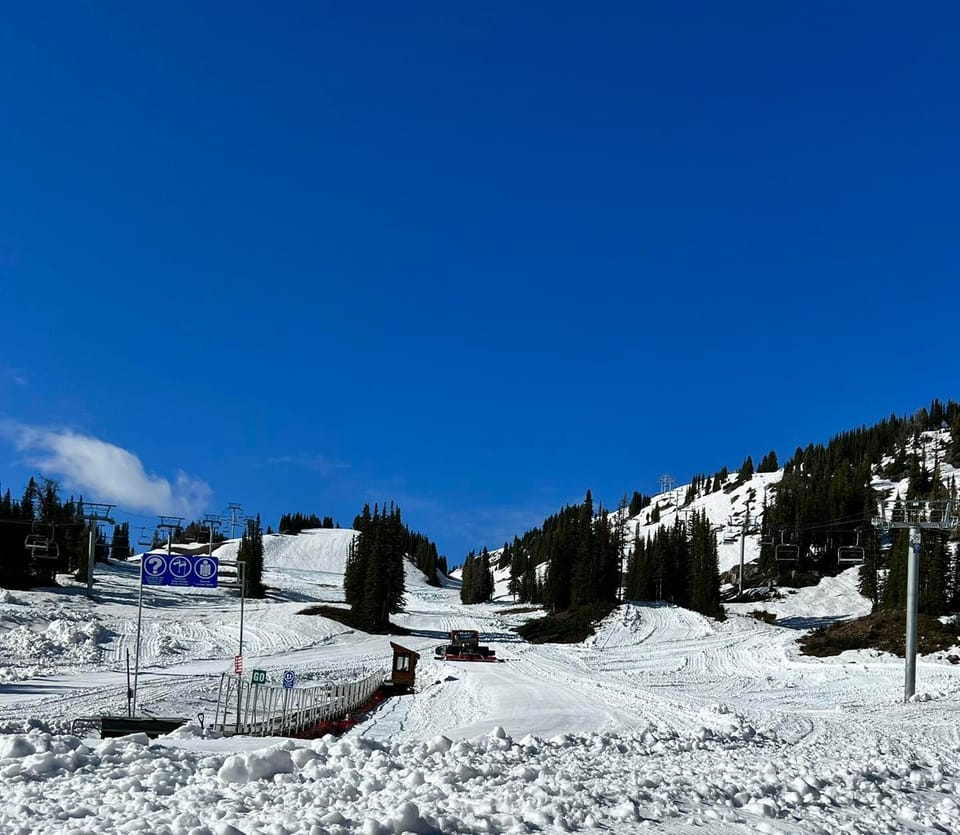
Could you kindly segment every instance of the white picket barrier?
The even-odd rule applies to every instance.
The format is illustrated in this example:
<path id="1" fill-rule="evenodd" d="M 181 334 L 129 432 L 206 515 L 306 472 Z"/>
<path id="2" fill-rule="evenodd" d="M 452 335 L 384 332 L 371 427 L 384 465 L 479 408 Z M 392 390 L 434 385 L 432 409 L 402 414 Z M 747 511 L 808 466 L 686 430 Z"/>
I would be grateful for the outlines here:
<path id="1" fill-rule="evenodd" d="M 255 684 L 248 679 L 229 673 L 222 673 L 214 721 L 211 728 L 219 732 L 260 736 L 285 736 L 305 731 L 323 721 L 340 719 L 368 702 L 385 680 L 384 672 L 375 672 L 360 680 L 323 686 L 286 688 L 262 683 Z"/>

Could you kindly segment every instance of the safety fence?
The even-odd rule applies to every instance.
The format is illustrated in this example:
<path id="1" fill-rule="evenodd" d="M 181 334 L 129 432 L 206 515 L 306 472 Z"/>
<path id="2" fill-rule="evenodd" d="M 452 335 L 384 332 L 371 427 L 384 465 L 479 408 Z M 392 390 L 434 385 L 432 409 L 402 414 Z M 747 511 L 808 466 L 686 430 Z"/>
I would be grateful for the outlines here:
<path id="1" fill-rule="evenodd" d="M 368 703 L 384 682 L 384 672 L 378 671 L 356 681 L 323 686 L 290 688 L 253 682 L 233 674 L 223 673 L 221 679 L 213 728 L 221 732 L 260 736 L 287 736 L 306 731 L 323 722 L 340 720 L 353 711 Z"/>

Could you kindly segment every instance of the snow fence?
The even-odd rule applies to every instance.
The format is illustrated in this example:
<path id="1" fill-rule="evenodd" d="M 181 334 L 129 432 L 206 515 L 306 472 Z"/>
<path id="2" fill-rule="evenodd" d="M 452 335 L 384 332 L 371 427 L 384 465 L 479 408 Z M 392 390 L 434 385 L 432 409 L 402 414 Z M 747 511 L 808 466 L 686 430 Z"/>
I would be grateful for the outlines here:
<path id="1" fill-rule="evenodd" d="M 323 722 L 339 720 L 368 703 L 384 682 L 384 673 L 375 672 L 362 679 L 334 685 L 300 688 L 281 687 L 253 682 L 236 675 L 224 673 L 221 679 L 213 728 L 221 732 L 260 736 L 289 736 L 306 731 Z"/>

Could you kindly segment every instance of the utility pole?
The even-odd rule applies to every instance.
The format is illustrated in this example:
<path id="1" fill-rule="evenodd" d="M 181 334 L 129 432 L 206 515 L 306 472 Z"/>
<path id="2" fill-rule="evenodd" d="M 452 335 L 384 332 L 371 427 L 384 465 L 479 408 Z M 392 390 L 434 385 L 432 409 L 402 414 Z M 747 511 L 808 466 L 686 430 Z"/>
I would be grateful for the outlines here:
<path id="1" fill-rule="evenodd" d="M 203 525 L 209 529 L 209 544 L 208 555 L 212 557 L 213 551 L 213 544 L 215 532 L 218 532 L 223 520 L 221 516 L 216 514 L 205 514 Z"/>
<path id="2" fill-rule="evenodd" d="M 676 482 L 675 478 L 668 473 L 664 473 L 659 476 L 659 481 L 661 493 L 666 493 L 671 490 Z"/>
<path id="3" fill-rule="evenodd" d="M 88 539 L 87 576 L 87 596 L 92 598 L 93 592 L 94 568 L 96 552 L 96 546 L 98 535 L 97 522 L 103 522 L 113 525 L 117 523 L 109 516 L 115 505 L 91 502 L 83 502 L 83 519 L 89 524 Z"/>
<path id="4" fill-rule="evenodd" d="M 143 561 L 141 561 L 141 569 L 138 602 L 138 613 L 136 637 L 134 682 L 132 704 L 132 715 L 136 715 L 138 688 L 142 617 L 143 599 Z M 167 555 L 170 559 L 173 531 L 182 527 L 183 517 L 159 516 L 160 521 L 157 526 L 158 530 L 163 528 L 167 529 Z"/>
<path id="5" fill-rule="evenodd" d="M 739 591 L 738 595 L 742 600 L 743 594 L 745 557 L 745 541 L 750 522 L 750 502 L 748 501 L 746 505 L 746 511 L 741 531 L 740 548 L 739 583 Z"/>
<path id="6" fill-rule="evenodd" d="M 902 509 L 896 507 L 889 521 L 883 513 L 872 520 L 873 525 L 881 530 L 898 529 L 909 529 L 906 613 L 904 701 L 909 701 L 916 693 L 916 670 L 918 607 L 919 561 L 921 546 L 921 534 L 923 529 L 946 530 L 960 528 L 960 518 L 954 516 L 952 502 L 948 500 L 931 500 L 927 501 L 907 501 Z"/>
<path id="7" fill-rule="evenodd" d="M 229 503 L 227 509 L 231 516 L 231 521 L 230 525 L 231 529 L 231 539 L 236 538 L 237 517 L 242 513 L 242 506 L 238 503 Z"/>
<path id="8" fill-rule="evenodd" d="M 617 514 L 616 533 L 619 555 L 618 585 L 617 588 L 617 602 L 622 604 L 624 596 L 624 565 L 627 509 L 628 505 L 626 493 L 624 494 L 619 505 Z"/>

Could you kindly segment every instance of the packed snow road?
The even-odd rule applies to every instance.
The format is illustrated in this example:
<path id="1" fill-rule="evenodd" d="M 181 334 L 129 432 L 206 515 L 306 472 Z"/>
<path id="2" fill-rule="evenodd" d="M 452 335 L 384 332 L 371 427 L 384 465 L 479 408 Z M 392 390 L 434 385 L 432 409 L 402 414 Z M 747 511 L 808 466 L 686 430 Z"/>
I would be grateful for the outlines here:
<path id="1" fill-rule="evenodd" d="M 960 670 L 939 658 L 920 662 L 918 701 L 902 704 L 903 661 L 874 653 L 850 653 L 828 660 L 803 657 L 794 646 L 798 632 L 737 614 L 718 623 L 667 605 L 621 606 L 583 645 L 528 645 L 510 629 L 524 617 L 505 603 L 463 607 L 456 588 L 435 588 L 409 567 L 406 611 L 394 619 L 412 633 L 396 640 L 421 652 L 416 694 L 390 700 L 344 738 L 305 743 L 205 736 L 191 726 L 153 744 L 139 738 L 99 742 L 47 731 L 74 717 L 125 710 L 125 651 L 136 646 L 136 568 L 122 565 L 103 570 L 93 604 L 76 589 L 3 593 L 0 599 L 0 720 L 11 732 L 36 719 L 33 731 L 0 736 L 0 782 L 6 801 L 0 814 L 2 832 L 352 833 L 641 832 L 960 832 Z M 299 680 L 347 677 L 388 666 L 390 637 L 360 634 L 325 618 L 297 614 L 313 600 L 342 601 L 342 564 L 349 532 L 267 538 L 269 600 L 247 603 L 243 644 L 248 668 L 297 671 Z M 239 601 L 224 592 L 192 592 L 147 596 L 141 649 L 140 705 L 157 714 L 210 714 L 220 673 L 231 669 L 239 633 Z M 775 605 L 784 623 L 860 612 L 864 605 L 848 575 Z M 454 627 L 478 629 L 503 663 L 457 663 L 434 659 L 433 650 Z"/>

